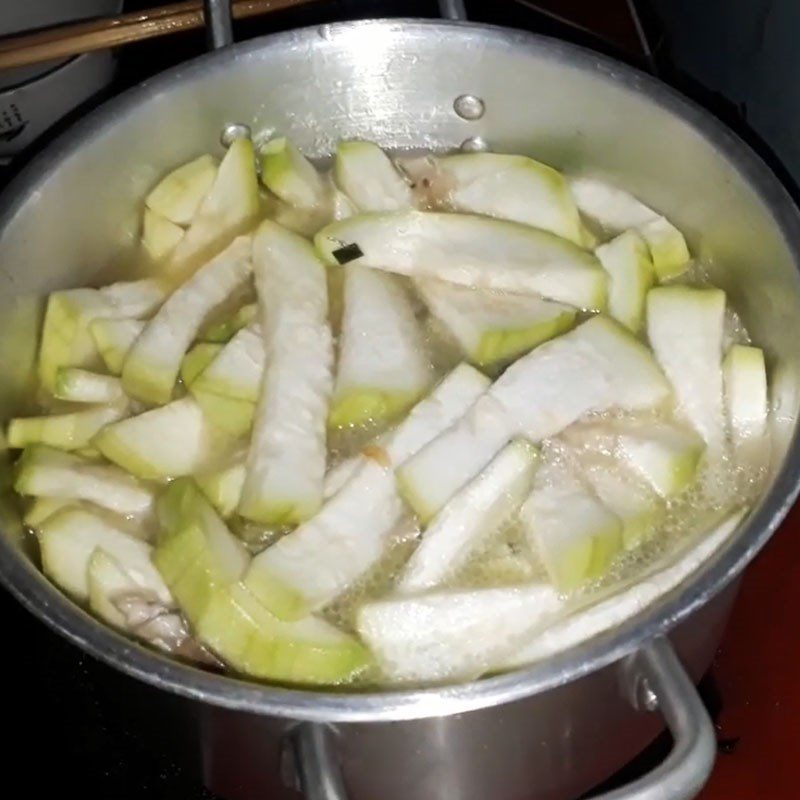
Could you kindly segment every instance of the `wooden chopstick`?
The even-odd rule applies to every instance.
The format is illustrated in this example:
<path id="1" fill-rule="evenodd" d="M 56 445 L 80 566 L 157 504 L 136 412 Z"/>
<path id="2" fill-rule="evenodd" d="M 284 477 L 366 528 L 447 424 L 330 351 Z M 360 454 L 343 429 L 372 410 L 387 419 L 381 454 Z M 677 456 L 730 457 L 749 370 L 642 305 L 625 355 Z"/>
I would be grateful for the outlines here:
<path id="1" fill-rule="evenodd" d="M 0 42 L 0 69 L 13 68 L 72 56 L 204 27 L 203 0 L 186 0 L 186 1 L 144 11 L 123 14 L 113 17 L 69 24 L 38 32 L 14 36 Z M 232 0 L 232 12 L 234 19 L 244 19 L 307 3 L 311 0 Z"/>

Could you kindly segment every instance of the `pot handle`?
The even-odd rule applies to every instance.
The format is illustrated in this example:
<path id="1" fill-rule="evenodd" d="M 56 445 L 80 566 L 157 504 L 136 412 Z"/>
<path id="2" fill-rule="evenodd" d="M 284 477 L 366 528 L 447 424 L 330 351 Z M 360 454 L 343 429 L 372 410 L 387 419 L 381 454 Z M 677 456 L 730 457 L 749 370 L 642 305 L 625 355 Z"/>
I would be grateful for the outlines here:
<path id="1" fill-rule="evenodd" d="M 673 747 L 668 757 L 658 767 L 627 786 L 595 796 L 590 800 L 689 800 L 697 795 L 711 774 L 716 754 L 716 740 L 713 725 L 691 680 L 666 637 L 656 637 L 633 655 L 627 665 L 630 684 L 630 699 L 635 708 L 650 711 L 660 710 L 673 739 Z"/>
<path id="2" fill-rule="evenodd" d="M 596 796 L 591 800 L 688 800 L 695 797 L 710 776 L 715 758 L 716 742 L 712 723 L 692 682 L 666 638 L 658 637 L 644 646 L 626 661 L 624 668 L 631 702 L 635 708 L 650 711 L 660 710 L 675 743 L 667 759 L 646 775 L 624 787 Z M 296 728 L 293 735 L 294 761 L 301 791 L 306 800 L 348 800 L 333 744 L 335 732 L 329 725 L 305 722 Z"/>
<path id="3" fill-rule="evenodd" d="M 232 44 L 233 40 L 231 0 L 203 0 L 204 16 L 206 26 L 208 46 L 213 50 L 219 49 Z"/>

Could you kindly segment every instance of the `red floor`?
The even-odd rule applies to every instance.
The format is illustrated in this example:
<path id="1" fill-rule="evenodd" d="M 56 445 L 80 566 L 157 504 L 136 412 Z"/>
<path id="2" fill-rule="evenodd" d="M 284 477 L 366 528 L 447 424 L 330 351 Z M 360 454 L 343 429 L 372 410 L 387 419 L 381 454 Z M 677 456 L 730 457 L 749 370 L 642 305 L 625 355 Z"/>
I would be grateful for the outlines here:
<path id="1" fill-rule="evenodd" d="M 747 571 L 731 622 L 713 671 L 721 696 L 722 710 L 718 720 L 719 738 L 725 745 L 718 757 L 714 774 L 699 800 L 796 800 L 800 795 L 800 611 L 800 505 L 795 508 L 782 528 Z"/>

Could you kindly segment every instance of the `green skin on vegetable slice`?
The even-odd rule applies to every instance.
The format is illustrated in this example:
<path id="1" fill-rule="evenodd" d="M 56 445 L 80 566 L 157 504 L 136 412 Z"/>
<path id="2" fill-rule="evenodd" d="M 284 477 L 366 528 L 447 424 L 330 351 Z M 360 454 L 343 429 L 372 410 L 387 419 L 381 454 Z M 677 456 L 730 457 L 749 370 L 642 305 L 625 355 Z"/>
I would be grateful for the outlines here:
<path id="1" fill-rule="evenodd" d="M 109 372 L 117 376 L 121 375 L 126 357 L 134 343 L 146 325 L 145 321 L 133 319 L 103 319 L 94 320 L 89 326 L 91 334 L 99 352 Z"/>
<path id="2" fill-rule="evenodd" d="M 196 379 L 216 357 L 222 349 L 222 345 L 213 343 L 201 342 L 193 347 L 187 353 L 182 360 L 180 370 L 180 377 L 186 387 L 190 387 Z"/>
<path id="3" fill-rule="evenodd" d="M 65 450 L 76 450 L 89 445 L 95 435 L 106 426 L 126 417 L 130 410 L 126 400 L 112 404 L 103 406 L 93 406 L 84 410 L 62 414 L 36 417 L 16 418 L 10 420 L 7 431 L 7 443 L 10 448 L 22 448 L 32 444 L 43 444 Z"/>
<path id="4" fill-rule="evenodd" d="M 305 209 L 313 209 L 325 205 L 328 201 L 329 192 L 322 178 L 315 168 L 290 140 L 283 137 L 269 141 L 260 151 L 261 179 L 264 185 L 283 201 L 292 206 Z"/>
<path id="5" fill-rule="evenodd" d="M 162 529 L 162 538 L 154 553 L 153 561 L 188 619 L 196 625 L 215 595 L 240 579 L 249 562 L 249 557 L 244 547 L 230 531 L 192 479 L 182 478 L 172 482 L 159 499 L 158 511 Z"/>
<path id="6" fill-rule="evenodd" d="M 438 278 L 467 286 L 512 292 L 536 294 L 580 308 L 598 310 L 605 309 L 607 277 L 594 255 L 580 247 L 547 231 L 513 222 L 475 215 L 412 211 L 362 214 L 326 226 L 314 236 L 315 247 L 325 263 L 334 266 L 347 262 L 418 278 Z"/>
<path id="7" fill-rule="evenodd" d="M 292 623 L 282 622 L 269 613 L 242 584 L 234 584 L 225 590 L 214 594 L 197 626 L 198 637 L 237 670 L 253 677 L 288 683 L 333 685 L 348 682 L 369 667 L 371 660 L 368 650 L 355 639 L 322 620 L 311 617 Z"/>
<path id="8" fill-rule="evenodd" d="M 568 330 L 573 324 L 577 313 L 576 309 L 531 295 L 519 295 L 475 289 L 432 279 L 419 279 L 416 283 L 417 288 L 433 315 L 439 319 L 459 343 L 465 354 L 472 362 L 484 367 L 493 368 L 512 361 L 544 342 Z"/>
<path id="9" fill-rule="evenodd" d="M 583 583 L 603 576 L 623 547 L 622 525 L 620 519 L 598 500 L 588 488 L 565 468 L 552 464 L 543 467 L 537 475 L 533 491 L 523 507 L 520 516 L 531 546 L 540 556 L 551 580 L 560 592 L 570 592 L 580 587 Z"/>
<path id="10" fill-rule="evenodd" d="M 258 315 L 258 303 L 248 303 L 241 307 L 230 317 L 222 321 L 213 323 L 199 332 L 198 338 L 205 342 L 219 343 L 223 344 L 229 341 L 238 331 L 254 322 Z"/>
<path id="11" fill-rule="evenodd" d="M 685 240 L 680 231 L 665 218 L 642 203 L 628 192 L 590 178 L 575 178 L 570 181 L 571 190 L 580 212 L 610 233 L 615 235 L 634 228 L 647 243 L 658 280 L 663 281 L 677 277 L 688 269 L 691 257 Z"/>
<path id="12" fill-rule="evenodd" d="M 425 393 L 432 381 L 432 370 L 420 327 L 407 294 L 393 276 L 354 264 L 345 267 L 344 288 L 344 309 L 342 321 L 336 379 L 328 422 L 331 427 L 344 427 L 371 424 L 384 424 L 401 415 Z"/>
<path id="13" fill-rule="evenodd" d="M 215 356 L 204 368 L 190 386 L 190 390 L 212 423 L 233 436 L 246 434 L 250 429 L 262 382 L 266 355 L 260 328 L 256 322 L 238 332 Z"/>
<path id="14" fill-rule="evenodd" d="M 245 477 L 245 466 L 244 459 L 247 454 L 243 453 L 233 459 L 229 465 L 209 472 L 199 474 L 196 478 L 197 483 L 200 489 L 222 517 L 227 518 L 233 514 L 239 502 Z"/>

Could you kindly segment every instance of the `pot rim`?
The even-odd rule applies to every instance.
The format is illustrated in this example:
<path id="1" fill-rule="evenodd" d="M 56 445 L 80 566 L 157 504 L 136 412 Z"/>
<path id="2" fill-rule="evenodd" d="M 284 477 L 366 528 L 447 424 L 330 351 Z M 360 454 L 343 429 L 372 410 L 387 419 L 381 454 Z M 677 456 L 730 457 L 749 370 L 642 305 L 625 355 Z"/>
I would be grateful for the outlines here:
<path id="1" fill-rule="evenodd" d="M 134 642 L 101 623 L 56 589 L 11 542 L 9 536 L 0 536 L 0 580 L 21 603 L 53 629 L 99 659 L 132 676 L 185 697 L 232 709 L 300 720 L 338 722 L 405 720 L 455 714 L 514 701 L 564 684 L 614 663 L 686 618 L 735 578 L 770 538 L 791 508 L 800 490 L 800 451 L 795 430 L 782 467 L 762 499 L 724 548 L 699 569 L 690 580 L 613 629 L 545 661 L 501 675 L 457 685 L 422 689 L 372 692 L 322 691 L 268 685 L 205 671 Z M 79 151 L 87 135 L 112 120 L 135 112 L 140 101 L 178 81 L 199 76 L 210 66 L 224 64 L 225 60 L 254 54 L 266 47 L 356 35 L 367 37 L 376 29 L 389 36 L 411 29 L 492 42 L 503 47 L 530 52 L 620 83 L 681 119 L 707 139 L 737 168 L 773 215 L 800 269 L 800 213 L 781 182 L 747 144 L 706 110 L 653 77 L 586 48 L 541 35 L 490 25 L 436 20 L 392 19 L 351 21 L 303 28 L 248 40 L 177 65 L 110 100 L 65 132 L 40 154 L 9 184 L 0 198 L 0 236 L 54 162 Z"/>

